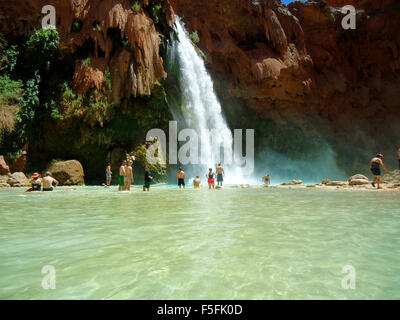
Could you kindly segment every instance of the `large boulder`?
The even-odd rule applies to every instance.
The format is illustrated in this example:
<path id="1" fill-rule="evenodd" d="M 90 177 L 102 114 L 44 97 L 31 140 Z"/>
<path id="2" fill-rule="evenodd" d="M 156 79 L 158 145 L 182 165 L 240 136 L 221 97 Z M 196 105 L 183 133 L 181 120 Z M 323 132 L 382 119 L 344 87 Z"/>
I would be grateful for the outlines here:
<path id="1" fill-rule="evenodd" d="M 16 172 L 12 174 L 11 174 L 8 179 L 7 182 L 11 187 L 26 187 L 30 186 L 30 184 L 29 180 L 25 175 L 24 173 L 20 172 Z"/>
<path id="2" fill-rule="evenodd" d="M 82 166 L 79 161 L 75 160 L 61 161 L 54 160 L 50 165 L 47 170 L 51 172 L 53 178 L 59 181 L 61 186 L 66 185 L 64 186 L 79 185 L 84 185 L 84 171 Z"/>
<path id="3" fill-rule="evenodd" d="M 7 183 L 7 182 L 9 178 L 9 176 L 7 175 L 0 175 L 0 188 L 6 188 L 11 186 Z"/>
<path id="4" fill-rule="evenodd" d="M 0 175 L 8 175 L 10 172 L 9 167 L 5 161 L 4 157 L 1 154 L 0 156 Z"/>
<path id="5" fill-rule="evenodd" d="M 350 185 L 365 185 L 370 183 L 369 179 L 365 176 L 361 174 L 356 174 L 348 179 L 349 186 Z"/>

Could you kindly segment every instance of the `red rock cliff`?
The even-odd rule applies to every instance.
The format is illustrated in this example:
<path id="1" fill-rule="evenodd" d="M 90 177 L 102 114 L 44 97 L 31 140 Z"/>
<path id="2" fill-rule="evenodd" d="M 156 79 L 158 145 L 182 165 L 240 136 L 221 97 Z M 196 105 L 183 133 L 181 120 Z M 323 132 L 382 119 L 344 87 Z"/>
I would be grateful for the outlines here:
<path id="1" fill-rule="evenodd" d="M 295 2 L 287 7 L 279 1 L 271 0 L 249 1 L 212 0 L 200 3 L 192 0 L 170 0 L 177 14 L 183 15 L 188 31 L 197 30 L 201 40 L 199 46 L 209 58 L 209 69 L 215 80 L 215 86 L 222 100 L 232 101 L 229 97 L 234 97 L 243 107 L 265 119 L 273 119 L 276 124 L 300 127 L 304 135 L 310 138 L 321 137 L 327 139 L 337 152 L 352 157 L 361 150 L 365 151 L 364 155 L 381 150 L 395 154 L 400 136 L 399 130 L 400 108 L 400 77 L 398 73 L 400 66 L 400 10 L 398 1 L 393 0 L 377 1 L 371 0 Z M 344 30 L 341 25 L 344 15 L 338 7 L 352 3 L 357 9 L 357 30 Z M 224 106 L 228 113 L 230 106 Z"/>
<path id="2" fill-rule="evenodd" d="M 163 61 L 159 54 L 160 38 L 153 21 L 149 15 L 147 8 L 154 3 L 150 0 L 136 1 L 141 7 L 137 10 L 132 10 L 131 1 L 125 0 L 56 0 L 52 1 L 36 0 L 34 1 L 26 1 L 22 4 L 16 1 L 1 1 L 2 15 L 0 15 L 0 27 L 2 33 L 14 38 L 27 37 L 32 34 L 34 28 L 40 28 L 43 16 L 41 12 L 43 6 L 50 4 L 56 8 L 57 26 L 61 40 L 61 47 L 64 53 L 74 52 L 83 47 L 88 48 L 91 62 L 91 68 L 83 68 L 81 62 L 77 61 L 75 70 L 74 83 L 74 88 L 76 92 L 84 94 L 91 88 L 100 89 L 104 80 L 104 71 L 109 67 L 113 84 L 113 97 L 115 102 L 119 102 L 122 96 L 150 95 L 152 86 L 158 79 L 167 77 L 163 67 Z M 166 12 L 167 24 L 172 27 L 174 20 L 174 14 L 168 0 L 157 1 L 161 4 Z M 114 42 L 118 37 L 127 44 L 127 49 L 117 51 Z"/>

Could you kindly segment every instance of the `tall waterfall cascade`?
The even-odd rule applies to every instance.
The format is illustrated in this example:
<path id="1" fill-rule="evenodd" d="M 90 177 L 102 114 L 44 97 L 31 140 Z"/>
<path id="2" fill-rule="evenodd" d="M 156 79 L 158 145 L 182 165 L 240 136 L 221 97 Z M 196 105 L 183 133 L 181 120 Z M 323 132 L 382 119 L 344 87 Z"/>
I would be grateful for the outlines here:
<path id="1" fill-rule="evenodd" d="M 190 178 L 199 175 L 202 179 L 209 168 L 215 169 L 217 163 L 221 161 L 225 169 L 225 182 L 230 183 L 242 183 L 245 181 L 241 173 L 240 167 L 234 165 L 233 135 L 224 117 L 221 105 L 214 91 L 212 78 L 207 71 L 203 58 L 198 52 L 192 42 L 188 33 L 185 29 L 184 25 L 180 18 L 176 16 L 176 23 L 177 39 L 171 42 L 168 51 L 168 55 L 169 61 L 176 61 L 179 68 L 179 84 L 182 94 L 182 104 L 185 110 L 182 110 L 182 106 L 171 106 L 172 113 L 179 127 L 193 129 L 198 135 L 200 144 L 199 149 L 199 157 L 201 164 L 197 165 L 189 164 L 186 170 Z M 214 132 L 211 138 L 210 132 Z"/>

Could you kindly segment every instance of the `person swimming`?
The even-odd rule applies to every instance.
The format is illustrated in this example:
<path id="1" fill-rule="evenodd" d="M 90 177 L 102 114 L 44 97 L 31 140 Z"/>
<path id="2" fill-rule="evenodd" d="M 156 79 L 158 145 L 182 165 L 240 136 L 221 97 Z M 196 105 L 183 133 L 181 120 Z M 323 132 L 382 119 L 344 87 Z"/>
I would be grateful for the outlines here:
<path id="1" fill-rule="evenodd" d="M 386 172 L 388 171 L 383 162 L 383 155 L 381 154 L 377 154 L 370 162 L 370 169 L 372 173 L 373 173 L 375 177 L 372 183 L 371 183 L 373 187 L 375 187 L 375 183 L 377 184 L 377 188 L 380 189 L 381 175 L 380 165 Z"/>
<path id="2" fill-rule="evenodd" d="M 209 172 L 206 174 L 207 180 L 208 178 L 208 184 L 210 190 L 212 186 L 213 189 L 215 189 L 215 174 L 212 170 L 212 168 L 209 168 Z"/>
<path id="3" fill-rule="evenodd" d="M 195 176 L 197 177 L 193 180 L 194 188 L 196 189 L 200 189 L 201 180 L 200 180 L 199 176 Z"/>

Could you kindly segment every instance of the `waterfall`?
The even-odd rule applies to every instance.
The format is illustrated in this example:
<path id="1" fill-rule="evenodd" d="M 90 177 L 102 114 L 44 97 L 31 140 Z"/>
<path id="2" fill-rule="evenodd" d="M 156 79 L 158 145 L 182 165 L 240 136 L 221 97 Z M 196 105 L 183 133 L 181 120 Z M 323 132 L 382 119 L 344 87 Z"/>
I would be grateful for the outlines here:
<path id="1" fill-rule="evenodd" d="M 212 78 L 207 71 L 203 58 L 198 52 L 191 41 L 188 33 L 185 29 L 183 23 L 179 17 L 176 17 L 177 40 L 173 40 L 170 44 L 168 50 L 169 65 L 176 64 L 176 67 L 179 71 L 176 76 L 178 80 L 182 98 L 181 105 L 177 107 L 177 103 L 171 105 L 171 110 L 174 117 L 178 122 L 179 127 L 193 129 L 198 133 L 201 144 L 201 165 L 197 166 L 192 166 L 186 170 L 192 177 L 198 175 L 203 178 L 208 168 L 215 170 L 216 164 L 221 160 L 225 168 L 228 183 L 238 182 L 238 168 L 230 164 L 233 162 L 232 156 L 233 152 L 233 139 L 232 134 L 223 115 L 222 107 L 214 91 Z M 213 135 L 213 140 L 209 135 L 210 130 L 214 130 L 219 135 Z M 221 155 L 228 156 L 224 159 Z"/>

